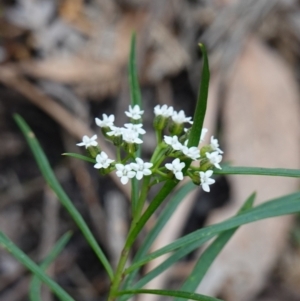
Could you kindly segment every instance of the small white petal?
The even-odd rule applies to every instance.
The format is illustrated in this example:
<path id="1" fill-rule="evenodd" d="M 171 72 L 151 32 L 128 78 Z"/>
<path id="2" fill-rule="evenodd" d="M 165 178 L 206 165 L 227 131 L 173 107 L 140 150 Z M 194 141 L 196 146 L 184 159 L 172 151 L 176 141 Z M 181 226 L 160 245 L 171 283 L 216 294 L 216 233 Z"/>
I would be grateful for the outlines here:
<path id="1" fill-rule="evenodd" d="M 144 172 L 138 171 L 136 173 L 136 177 L 139 181 L 140 180 L 142 179 L 144 174 L 142 173 Z"/>
<path id="2" fill-rule="evenodd" d="M 124 176 L 121 177 L 121 182 L 123 185 L 127 184 L 129 180 L 128 177 Z"/>
<path id="3" fill-rule="evenodd" d="M 206 128 L 202 128 L 200 139 L 200 143 L 201 141 L 202 143 L 205 138 L 205 136 L 208 131 L 208 129 Z"/>
<path id="4" fill-rule="evenodd" d="M 211 136 L 211 141 L 210 145 L 213 150 L 219 152 L 217 153 L 223 154 L 223 152 L 219 147 L 218 139 L 215 139 L 214 136 Z"/>
<path id="5" fill-rule="evenodd" d="M 175 173 L 175 177 L 179 180 L 182 180 L 183 178 L 183 173 L 178 171 L 178 172 Z"/>

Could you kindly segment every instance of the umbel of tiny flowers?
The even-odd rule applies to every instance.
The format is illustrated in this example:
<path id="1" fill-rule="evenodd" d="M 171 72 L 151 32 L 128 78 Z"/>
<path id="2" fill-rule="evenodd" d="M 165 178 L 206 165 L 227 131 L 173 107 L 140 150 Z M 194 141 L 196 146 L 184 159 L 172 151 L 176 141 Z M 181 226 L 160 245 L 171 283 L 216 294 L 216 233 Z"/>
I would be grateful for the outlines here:
<path id="1" fill-rule="evenodd" d="M 144 162 L 143 159 L 136 156 L 136 152 L 138 145 L 143 143 L 142 135 L 146 133 L 141 122 L 141 117 L 144 112 L 138 105 L 133 106 L 129 106 L 129 110 L 124 113 L 131 119 L 131 123 L 125 123 L 123 127 L 119 127 L 114 124 L 115 119 L 114 115 L 109 115 L 103 114 L 103 119 L 95 118 L 95 122 L 101 129 L 105 137 L 115 145 L 117 150 L 117 157 L 116 161 L 110 159 L 106 153 L 100 150 L 97 146 L 97 135 L 90 137 L 84 136 L 82 142 L 78 143 L 79 146 L 85 146 L 91 157 L 95 159 L 94 167 L 103 175 L 115 170 L 122 184 L 127 184 L 129 180 L 135 178 L 140 181 L 145 177 L 149 177 L 145 183 L 150 183 L 150 187 L 156 183 L 164 181 L 172 175 L 166 173 L 166 170 L 170 171 L 177 180 L 182 180 L 187 174 L 195 184 L 201 185 L 204 191 L 210 191 L 209 186 L 215 182 L 211 177 L 213 174 L 213 168 L 221 168 L 220 163 L 222 159 L 222 151 L 219 146 L 218 140 L 212 136 L 210 140 L 210 144 L 202 147 L 200 151 L 198 147 L 188 147 L 188 141 L 190 133 L 189 129 L 183 130 L 184 123 L 192 124 L 191 116 L 187 118 L 183 110 L 176 112 L 173 108 L 166 105 L 159 105 L 154 108 L 155 119 L 160 125 L 154 124 L 157 135 L 157 146 L 153 154 L 150 162 Z M 194 161 L 200 161 L 198 167 L 194 164 L 185 169 L 187 159 Z M 201 133 L 200 142 L 202 142 L 207 131 L 204 127 Z M 169 158 L 173 158 L 172 163 L 163 163 Z M 169 132 L 167 135 L 167 125 L 169 123 Z M 164 139 L 161 138 L 165 131 Z M 150 182 L 153 175 L 154 181 Z"/>

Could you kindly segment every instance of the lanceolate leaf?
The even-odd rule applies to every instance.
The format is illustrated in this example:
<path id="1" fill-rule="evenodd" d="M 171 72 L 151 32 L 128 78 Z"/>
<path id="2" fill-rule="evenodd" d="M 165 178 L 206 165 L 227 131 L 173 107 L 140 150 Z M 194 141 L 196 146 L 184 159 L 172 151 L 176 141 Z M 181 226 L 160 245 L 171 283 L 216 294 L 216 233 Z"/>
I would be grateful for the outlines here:
<path id="1" fill-rule="evenodd" d="M 205 115 L 206 111 L 209 85 L 210 76 L 208 59 L 207 54 L 206 47 L 202 44 L 198 44 L 202 52 L 203 58 L 203 65 L 202 70 L 201 81 L 198 94 L 198 98 L 194 115 L 193 119 L 193 123 L 190 134 L 188 143 L 188 147 L 196 146 L 197 147 L 199 143 Z"/>
<path id="2" fill-rule="evenodd" d="M 243 175 L 260 175 L 275 176 L 290 177 L 294 177 L 299 178 L 300 176 L 300 170 L 295 169 L 275 168 L 270 168 L 248 167 L 237 167 L 224 165 L 223 164 L 222 169 L 218 169 L 214 170 L 214 174 L 233 174 L 238 175 L 236 174 Z"/>
<path id="3" fill-rule="evenodd" d="M 141 108 L 142 108 L 142 104 L 140 88 L 138 79 L 136 61 L 136 37 L 135 33 L 133 33 L 131 39 L 131 44 L 129 62 L 128 70 L 129 70 L 130 93 L 131 97 L 131 105 L 133 106 L 137 105 Z M 138 197 L 138 192 L 139 188 L 138 181 L 135 177 L 131 180 L 132 189 L 131 198 L 133 216 L 135 213 L 135 211 L 137 207 Z M 139 145 L 136 153 L 137 157 L 141 157 L 141 146 Z"/>
<path id="4" fill-rule="evenodd" d="M 137 34 L 133 33 L 131 39 L 131 44 L 129 62 L 129 74 L 130 86 L 131 104 L 132 106 L 137 105 L 141 108 L 142 108 L 142 104 L 141 95 L 138 77 L 137 73 L 136 58 L 136 35 Z"/>
<path id="5" fill-rule="evenodd" d="M 150 281 L 170 267 L 179 260 L 190 253 L 196 249 L 204 243 L 211 239 L 214 235 L 209 236 L 205 237 L 201 240 L 195 241 L 176 251 L 167 259 L 162 263 L 154 269 L 149 272 L 132 287 L 133 289 L 137 289 L 141 288 Z M 255 195 L 254 193 L 245 203 L 239 212 L 239 213 L 243 211 L 252 207 Z M 206 252 L 209 254 L 211 260 L 213 260 L 213 254 L 209 251 Z M 183 291 L 189 291 L 191 292 L 194 291 L 186 288 L 182 288 Z M 228 232 L 233 231 L 231 236 L 236 229 L 231 230 L 226 231 Z M 198 279 L 196 278 L 200 276 L 197 274 L 193 279 Z M 217 245 L 220 246 L 220 242 L 217 243 Z M 208 262 L 206 259 L 205 263 L 208 264 Z M 223 238 L 222 242 L 226 239 Z M 217 254 L 214 255 L 217 256 Z"/>
<path id="6" fill-rule="evenodd" d="M 95 159 L 85 156 L 75 153 L 63 153 L 62 155 L 71 157 L 79 159 L 85 161 L 92 163 L 96 163 Z"/>
<path id="7" fill-rule="evenodd" d="M 60 300 L 65 301 L 76 301 L 64 290 L 54 281 L 48 276 L 47 276 L 41 268 L 37 265 L 21 250 L 1 232 L 0 233 L 0 245 L 1 245 L 9 252 L 21 263 L 28 269 L 33 273 L 51 289 L 57 296 Z"/>
<path id="8" fill-rule="evenodd" d="M 40 267 L 44 272 L 48 267 L 56 258 L 61 252 L 70 239 L 71 237 L 71 233 L 67 232 L 63 237 L 59 239 L 59 240 L 46 258 L 42 263 Z M 41 301 L 40 291 L 41 289 L 41 283 L 40 279 L 36 276 L 33 276 L 30 286 L 29 292 L 29 296 L 31 301 Z"/>
<path id="9" fill-rule="evenodd" d="M 113 278 L 113 271 L 106 257 L 97 242 L 84 220 L 67 195 L 60 184 L 57 180 L 43 151 L 41 147 L 34 134 L 29 127 L 22 117 L 16 114 L 14 118 L 24 135 L 30 147 L 41 172 L 48 184 L 53 190 L 62 204 L 67 210 L 83 234 L 86 240 L 94 251 L 102 263 L 108 274 L 111 280 Z"/>
<path id="10" fill-rule="evenodd" d="M 166 224 L 178 206 L 185 197 L 190 192 L 197 187 L 191 182 L 189 182 L 176 191 L 175 191 L 174 195 L 168 203 L 162 212 L 159 216 L 154 226 L 147 235 L 141 246 L 139 247 L 138 251 L 133 260 L 133 263 L 138 261 L 145 255 L 156 238 L 160 232 Z M 137 270 L 134 270 L 126 279 L 123 286 L 123 289 L 126 289 L 130 287 L 133 280 L 137 273 Z M 120 301 L 126 300 L 131 297 L 126 295 L 121 297 Z M 138 287 L 136 285 L 133 287 L 138 288 L 142 287 L 142 285 Z"/>
<path id="11" fill-rule="evenodd" d="M 164 296 L 178 297 L 186 299 L 201 301 L 222 301 L 222 300 L 215 298 L 198 294 L 194 293 L 187 292 L 181 291 L 161 290 L 160 290 L 140 289 L 142 290 L 132 290 L 120 291 L 116 294 L 118 295 L 122 295 L 129 294 L 129 295 L 136 294 L 152 294 Z"/>
<path id="12" fill-rule="evenodd" d="M 197 288 L 211 265 L 215 259 L 233 235 L 238 228 L 238 227 L 221 233 L 202 254 L 195 266 L 193 270 L 184 283 L 180 289 L 184 291 L 194 292 Z M 252 194 L 246 201 L 240 210 L 238 214 L 246 211 L 253 207 L 254 200 L 255 198 L 255 194 Z M 184 299 L 177 298 L 173 301 L 181 301 Z"/>
<path id="13" fill-rule="evenodd" d="M 205 241 L 205 238 L 213 236 L 223 231 L 232 229 L 241 225 L 249 223 L 267 218 L 300 212 L 300 192 L 295 193 L 269 201 L 238 215 L 218 224 L 203 228 L 185 236 L 166 246 L 144 257 L 144 258 L 133 264 L 127 269 L 127 272 L 131 271 L 148 262 L 162 255 L 187 246 L 189 244 L 198 241 Z"/>

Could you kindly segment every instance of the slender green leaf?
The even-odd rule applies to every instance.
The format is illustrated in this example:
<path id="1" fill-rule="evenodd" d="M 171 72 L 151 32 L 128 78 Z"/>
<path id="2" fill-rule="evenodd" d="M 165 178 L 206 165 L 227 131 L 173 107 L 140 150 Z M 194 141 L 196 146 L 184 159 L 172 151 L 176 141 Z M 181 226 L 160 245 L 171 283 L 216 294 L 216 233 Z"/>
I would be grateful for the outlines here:
<path id="1" fill-rule="evenodd" d="M 85 238 L 98 257 L 102 263 L 108 274 L 111 280 L 113 277 L 113 271 L 105 255 L 101 249 L 86 223 L 67 195 L 57 180 L 43 151 L 41 147 L 34 134 L 26 123 L 21 116 L 15 114 L 14 118 L 24 135 L 32 151 L 36 161 L 46 181 L 56 194 L 58 198 L 62 204 L 67 210 L 83 234 Z"/>
<path id="2" fill-rule="evenodd" d="M 140 88 L 138 79 L 136 61 L 136 50 L 135 52 L 136 46 L 136 35 L 137 34 L 133 33 L 131 39 L 131 44 L 129 62 L 129 72 L 130 88 L 131 102 L 132 106 L 137 105 L 141 108 L 142 108 L 142 104 Z"/>
<path id="3" fill-rule="evenodd" d="M 253 208 L 247 211 L 218 224 L 203 228 L 178 239 L 172 243 L 146 256 L 142 259 L 130 266 L 126 271 L 129 272 L 162 255 L 180 248 L 185 247 L 190 243 L 203 240 L 203 238 L 216 235 L 223 231 L 232 229 L 241 225 L 272 217 L 296 213 L 300 211 L 300 192 L 295 193 L 269 201 Z"/>
<path id="4" fill-rule="evenodd" d="M 204 238 L 201 242 L 197 241 L 189 244 L 185 246 L 185 247 L 178 250 L 163 262 L 160 264 L 155 268 L 149 272 L 131 287 L 133 289 L 139 289 L 141 288 L 153 279 L 155 278 L 166 270 L 180 260 L 209 240 L 214 236 L 209 236 Z"/>
<path id="5" fill-rule="evenodd" d="M 192 182 L 188 182 L 174 193 L 174 195 L 168 203 L 158 218 L 154 226 L 149 232 L 143 241 L 136 254 L 133 260 L 133 263 L 138 261 L 145 255 L 156 238 L 168 221 L 178 206 L 185 197 L 190 192 L 197 187 Z M 137 269 L 127 276 L 122 289 L 126 289 L 131 286 L 131 284 L 136 275 L 138 270 Z M 126 300 L 131 296 L 124 296 L 120 298 L 120 301 Z"/>
<path id="6" fill-rule="evenodd" d="M 129 60 L 129 64 L 128 68 L 129 72 L 130 92 L 131 98 L 131 104 L 132 106 L 137 105 L 141 108 L 142 108 L 142 104 L 140 88 L 138 79 L 136 63 L 136 50 L 135 52 L 136 44 L 136 35 L 137 34 L 133 33 L 131 39 L 131 44 Z M 132 211 L 133 215 L 134 215 L 137 208 L 139 188 L 139 184 L 137 179 L 133 178 L 132 180 L 131 178 L 131 193 Z M 136 152 L 136 156 L 139 157 L 141 156 L 141 145 L 138 145 L 138 148 Z"/>
<path id="7" fill-rule="evenodd" d="M 239 227 L 235 228 L 222 232 L 215 240 L 202 254 L 191 273 L 180 289 L 180 290 L 185 291 L 194 292 L 197 288 L 211 265 L 215 259 Z M 255 198 L 255 192 L 247 199 L 245 203 L 240 210 L 238 214 L 240 214 L 252 208 Z M 181 298 L 177 298 L 173 301 L 181 301 Z"/>
<path id="8" fill-rule="evenodd" d="M 60 286 L 47 275 L 44 272 L 41 268 L 37 265 L 21 250 L 8 238 L 1 232 L 0 233 L 0 245 L 1 245 L 9 252 L 21 263 L 28 269 L 33 273 L 51 289 L 61 301 L 74 301 L 74 299 Z"/>
<path id="9" fill-rule="evenodd" d="M 49 254 L 39 267 L 44 271 L 45 271 L 61 252 L 69 241 L 71 237 L 71 232 L 67 232 L 67 233 L 63 235 L 55 245 Z M 40 279 L 36 276 L 33 276 L 30 285 L 29 292 L 29 296 L 31 301 L 41 301 L 40 297 L 41 283 Z"/>
<path id="10" fill-rule="evenodd" d="M 165 296 L 178 297 L 186 299 L 201 301 L 221 301 L 223 300 L 219 299 L 194 293 L 187 292 L 181 291 L 161 290 L 142 289 L 140 290 L 132 290 L 120 291 L 116 294 L 119 296 L 129 294 L 129 295 L 136 294 L 151 294 Z"/>
<path id="11" fill-rule="evenodd" d="M 63 153 L 62 155 L 71 157 L 79 159 L 85 161 L 92 163 L 96 163 L 95 159 L 85 156 L 75 153 Z"/>
<path id="12" fill-rule="evenodd" d="M 299 178 L 300 176 L 300 170 L 295 169 L 275 168 L 271 168 L 249 167 L 237 167 L 224 165 L 223 164 L 222 169 L 218 169 L 214 170 L 214 174 L 221 174 L 252 175 L 262 175 L 273 176 L 290 177 L 294 177 Z"/>
<path id="13" fill-rule="evenodd" d="M 190 134 L 188 143 L 188 147 L 198 146 L 205 116 L 207 104 L 208 91 L 209 87 L 210 74 L 209 69 L 209 65 L 206 48 L 203 44 L 199 44 L 201 50 L 203 55 L 203 63 L 201 79 L 196 107 L 193 119 L 193 123 Z"/>
<path id="14" fill-rule="evenodd" d="M 215 235 L 209 235 L 211 236 L 204 237 L 200 240 L 193 242 L 178 250 L 174 252 L 171 256 L 158 266 L 149 272 L 132 287 L 134 289 L 138 289 L 142 287 L 150 281 L 156 277 L 175 263 L 179 260 L 187 255 L 193 251 L 212 238 Z M 239 212 L 239 214 L 244 210 L 251 208 L 254 200 L 254 194 L 249 198 L 248 198 L 244 205 L 242 207 Z M 181 290 L 188 291 L 192 291 L 192 290 L 185 289 L 185 288 Z M 227 230 L 230 231 L 232 230 Z"/>

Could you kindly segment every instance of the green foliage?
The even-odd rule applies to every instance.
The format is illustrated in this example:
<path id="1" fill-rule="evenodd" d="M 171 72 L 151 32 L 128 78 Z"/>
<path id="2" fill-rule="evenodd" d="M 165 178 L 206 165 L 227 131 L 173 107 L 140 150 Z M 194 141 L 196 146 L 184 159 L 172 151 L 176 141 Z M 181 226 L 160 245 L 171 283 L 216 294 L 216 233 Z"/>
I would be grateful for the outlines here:
<path id="1" fill-rule="evenodd" d="M 49 254 L 41 264 L 40 267 L 44 272 L 49 266 L 57 257 L 61 252 L 69 241 L 71 237 L 71 233 L 67 232 L 55 245 Z M 29 295 L 31 301 L 39 301 L 41 300 L 40 295 L 41 286 L 41 282 L 37 276 L 36 275 L 32 277 L 32 280 L 30 284 Z"/>
<path id="2" fill-rule="evenodd" d="M 236 216 L 217 224 L 197 230 L 152 253 L 147 254 L 152 244 L 185 196 L 197 186 L 190 182 L 179 188 L 158 217 L 154 226 L 145 237 L 130 265 L 126 266 L 133 245 L 147 222 L 175 189 L 179 181 L 157 169 L 157 174 L 163 177 L 164 182 L 159 191 L 143 211 L 149 190 L 153 184 L 150 177 L 145 177 L 140 188 L 136 178 L 131 179 L 132 189 L 132 223 L 117 267 L 115 272 L 80 214 L 74 206 L 58 182 L 43 151 L 33 133 L 21 116 L 15 115 L 14 117 L 29 145 L 42 174 L 48 184 L 53 190 L 62 204 L 67 210 L 104 267 L 111 281 L 111 285 L 108 300 L 113 301 L 117 298 L 121 301 L 125 301 L 137 294 L 154 294 L 174 297 L 176 301 L 187 299 L 203 301 L 218 301 L 218 299 L 193 293 L 201 281 L 214 260 L 238 228 L 242 225 L 260 220 L 277 216 L 300 212 L 300 192 L 295 193 L 274 199 L 255 207 L 253 205 L 255 194 L 250 196 Z M 30 295 L 31 301 L 39 301 L 41 281 L 45 283 L 56 295 L 61 301 L 74 301 L 74 299 L 46 274 L 45 270 L 55 259 L 69 240 L 71 234 L 67 234 L 60 239 L 40 267 L 29 258 L 0 231 L 0 244 L 12 254 L 34 274 L 30 289 Z M 141 289 L 144 285 L 203 244 L 216 237 L 203 253 L 197 262 L 192 272 L 186 280 L 179 291 Z M 203 58 L 201 81 L 194 117 L 194 122 L 189 133 L 188 147 L 198 146 L 206 112 L 210 73 L 207 53 L 204 45 L 200 44 Z M 247 167 L 233 167 L 225 165 L 221 170 L 214 170 L 215 174 L 265 175 L 291 177 L 300 177 L 300 170 Z M 132 106 L 137 105 L 142 108 L 141 93 L 137 75 L 135 45 L 137 37 L 133 33 L 131 41 L 131 48 L 128 67 L 131 102 Z M 156 129 L 159 144 L 152 157 L 151 162 L 156 164 L 155 169 L 164 160 L 168 147 L 162 141 L 162 130 Z M 138 274 L 140 268 L 155 258 L 171 252 L 173 253 L 153 270 L 139 279 Z M 67 153 L 65 155 L 95 164 L 95 159 L 77 154 Z M 139 146 L 129 154 L 134 157 L 134 151 L 140 156 L 141 148 Z M 191 163 L 191 159 L 185 159 L 185 172 Z M 199 171 L 195 166 L 192 170 L 194 176 Z M 156 177 L 153 182 L 161 182 Z"/>
<path id="3" fill-rule="evenodd" d="M 97 242 L 84 220 L 67 195 L 60 184 L 57 180 L 55 175 L 41 147 L 34 134 L 22 117 L 16 114 L 14 118 L 21 130 L 27 142 L 30 147 L 33 154 L 41 172 L 46 181 L 55 193 L 63 206 L 64 206 L 71 216 L 79 228 L 82 232 L 87 241 L 96 254 L 99 259 L 102 263 L 111 279 L 113 278 L 113 271 L 106 257 Z"/>
<path id="4" fill-rule="evenodd" d="M 48 276 L 45 273 L 41 268 L 37 265 L 24 253 L 10 240 L 1 232 L 0 233 L 0 245 L 1 245 L 9 252 L 21 263 L 29 270 L 39 279 L 45 283 L 56 295 L 60 300 L 65 301 L 75 301 L 69 294 L 54 281 Z"/>

